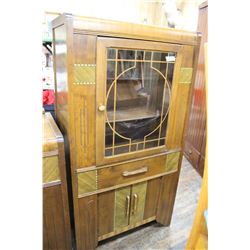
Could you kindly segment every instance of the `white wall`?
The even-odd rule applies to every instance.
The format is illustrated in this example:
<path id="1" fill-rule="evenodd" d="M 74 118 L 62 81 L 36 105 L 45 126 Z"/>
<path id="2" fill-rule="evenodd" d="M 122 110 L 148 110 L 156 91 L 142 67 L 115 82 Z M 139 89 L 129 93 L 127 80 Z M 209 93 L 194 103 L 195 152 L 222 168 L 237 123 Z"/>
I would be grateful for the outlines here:
<path id="1" fill-rule="evenodd" d="M 177 7 L 181 10 L 181 15 L 178 22 L 177 28 L 185 29 L 195 31 L 197 27 L 198 13 L 198 5 L 205 0 L 73 0 L 69 1 L 63 0 L 43 0 L 44 4 L 44 12 L 71 13 L 77 15 L 94 17 L 137 23 L 145 23 L 150 25 L 167 26 L 167 19 L 163 5 L 164 1 L 166 6 L 167 2 L 173 1 Z M 55 17 L 47 17 L 47 21 L 52 19 Z"/>

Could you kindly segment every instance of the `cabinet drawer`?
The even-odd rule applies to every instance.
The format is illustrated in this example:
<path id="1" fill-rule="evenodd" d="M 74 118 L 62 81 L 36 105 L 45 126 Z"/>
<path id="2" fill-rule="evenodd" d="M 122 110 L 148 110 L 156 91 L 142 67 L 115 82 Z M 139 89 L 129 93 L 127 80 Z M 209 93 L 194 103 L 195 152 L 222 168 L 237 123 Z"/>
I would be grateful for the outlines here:
<path id="1" fill-rule="evenodd" d="M 180 155 L 180 152 L 176 152 L 167 155 L 141 160 L 136 161 L 122 164 L 114 166 L 106 167 L 102 168 L 97 171 L 98 178 L 98 189 L 106 188 L 114 186 L 139 180 L 161 174 L 174 171 L 178 169 L 178 163 Z"/>

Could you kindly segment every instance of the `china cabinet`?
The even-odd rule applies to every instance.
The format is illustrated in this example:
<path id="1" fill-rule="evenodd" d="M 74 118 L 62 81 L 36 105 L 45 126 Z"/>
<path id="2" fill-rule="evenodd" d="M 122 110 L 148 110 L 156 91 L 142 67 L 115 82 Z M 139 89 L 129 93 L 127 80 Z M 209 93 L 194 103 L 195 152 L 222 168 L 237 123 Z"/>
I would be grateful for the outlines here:
<path id="1" fill-rule="evenodd" d="M 75 16 L 64 14 L 53 21 L 54 64 L 56 88 L 56 112 L 57 120 L 66 140 L 70 162 L 70 184 L 72 188 L 75 231 L 77 249 L 94 249 L 100 241 L 154 220 L 164 225 L 170 225 L 182 158 L 183 138 L 189 105 L 200 37 L 197 33 L 164 28 Z"/>

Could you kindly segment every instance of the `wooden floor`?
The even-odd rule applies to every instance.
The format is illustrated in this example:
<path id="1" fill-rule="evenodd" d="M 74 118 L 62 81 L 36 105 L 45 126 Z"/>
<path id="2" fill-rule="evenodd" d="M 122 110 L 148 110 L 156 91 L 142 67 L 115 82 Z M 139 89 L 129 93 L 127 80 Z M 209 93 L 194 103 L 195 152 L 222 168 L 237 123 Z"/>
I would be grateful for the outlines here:
<path id="1" fill-rule="evenodd" d="M 144 225 L 138 228 L 103 241 L 99 243 L 97 250 L 104 250 L 127 249 L 132 250 L 137 249 L 153 249 L 176 250 L 180 250 L 185 249 L 186 242 L 188 238 L 193 222 L 199 197 L 199 194 L 202 180 L 198 173 L 193 168 L 187 160 L 183 158 L 182 166 L 175 204 L 173 214 L 171 225 L 167 227 L 162 226 L 155 222 Z"/>

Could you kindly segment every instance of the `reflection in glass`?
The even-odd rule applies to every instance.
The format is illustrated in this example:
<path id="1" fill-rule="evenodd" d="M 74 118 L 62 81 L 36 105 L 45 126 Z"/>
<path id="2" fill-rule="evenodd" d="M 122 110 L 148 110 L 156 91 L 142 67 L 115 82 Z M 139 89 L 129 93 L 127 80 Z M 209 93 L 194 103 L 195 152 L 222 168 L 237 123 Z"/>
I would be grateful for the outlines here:
<path id="1" fill-rule="evenodd" d="M 143 150 L 164 145 L 167 125 L 167 119 L 171 95 L 171 91 L 176 53 L 170 52 L 126 50 L 122 50 L 114 48 L 109 48 L 107 54 L 107 71 L 106 94 L 106 109 L 105 113 L 106 117 L 105 130 L 105 157 L 110 156 Z"/>

